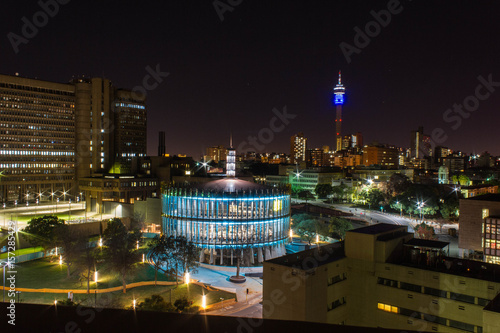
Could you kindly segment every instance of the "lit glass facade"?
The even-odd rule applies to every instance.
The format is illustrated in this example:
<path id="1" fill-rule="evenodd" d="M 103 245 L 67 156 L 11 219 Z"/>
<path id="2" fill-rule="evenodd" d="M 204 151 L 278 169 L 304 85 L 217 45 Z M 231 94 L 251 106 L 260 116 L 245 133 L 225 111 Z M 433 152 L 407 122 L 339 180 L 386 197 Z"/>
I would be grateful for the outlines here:
<path id="1" fill-rule="evenodd" d="M 261 248 L 265 246 L 278 246 L 284 244 L 288 237 L 290 226 L 290 195 L 284 191 L 273 189 L 235 192 L 217 191 L 206 191 L 187 188 L 170 187 L 164 191 L 162 196 L 163 214 L 163 230 L 167 235 L 184 236 L 201 248 L 210 249 L 232 249 Z"/>

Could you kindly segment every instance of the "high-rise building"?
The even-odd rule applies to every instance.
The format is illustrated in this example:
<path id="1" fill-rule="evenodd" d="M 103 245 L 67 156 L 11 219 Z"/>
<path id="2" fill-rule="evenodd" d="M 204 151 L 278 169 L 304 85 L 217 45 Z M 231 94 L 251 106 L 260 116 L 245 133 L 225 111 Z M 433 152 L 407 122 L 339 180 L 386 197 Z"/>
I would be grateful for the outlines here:
<path id="1" fill-rule="evenodd" d="M 306 152 L 306 166 L 309 167 L 319 167 L 323 166 L 324 154 L 324 153 L 323 149 L 317 148 L 313 148 L 315 149 L 307 149 Z"/>
<path id="2" fill-rule="evenodd" d="M 336 120 L 335 118 L 336 129 L 335 144 L 336 150 L 342 150 L 342 134 L 341 130 L 342 120 L 342 106 L 344 102 L 345 87 L 341 84 L 341 72 L 339 71 L 338 81 L 337 85 L 333 89 L 334 96 L 333 101 L 336 108 Z"/>
<path id="3" fill-rule="evenodd" d="M 294 164 L 307 161 L 306 160 L 306 152 L 307 138 L 305 138 L 302 132 L 292 136 L 290 140 L 291 150 L 290 155 L 291 163 Z"/>
<path id="4" fill-rule="evenodd" d="M 165 156 L 166 152 L 165 141 L 165 133 L 164 131 L 160 131 L 159 134 L 158 155 L 159 156 Z"/>
<path id="5" fill-rule="evenodd" d="M 411 134 L 410 146 L 411 148 L 411 157 L 418 159 L 422 159 L 429 156 L 432 156 L 432 149 L 430 136 L 423 133 L 423 128 L 421 125 L 416 131 L 412 131 Z"/>
<path id="6" fill-rule="evenodd" d="M 107 78 L 79 78 L 65 84 L 5 75 L 0 75 L 0 140 L 2 180 L 0 184 L 0 200 L 12 202 L 22 200 L 43 200 L 61 198 L 78 193 L 78 180 L 90 176 L 94 173 L 105 173 L 111 171 L 115 162 L 128 163 L 133 156 L 142 156 L 146 154 L 146 110 L 144 97 L 136 96 L 129 91 L 116 89 Z"/>
<path id="7" fill-rule="evenodd" d="M 44 200 L 50 197 L 52 193 L 63 194 L 72 189 L 75 179 L 75 86 L 71 85 L 4 75 L 0 75 L 0 171 L 2 176 L 0 183 L 0 200 L 4 202 Z"/>
<path id="8" fill-rule="evenodd" d="M 120 162 L 122 166 L 129 166 L 133 158 L 146 156 L 147 152 L 147 136 L 145 135 L 147 127 L 146 106 L 146 96 L 128 90 L 118 89 L 115 93 L 114 101 L 112 107 L 114 115 L 115 132 L 114 130 L 115 163 Z"/>

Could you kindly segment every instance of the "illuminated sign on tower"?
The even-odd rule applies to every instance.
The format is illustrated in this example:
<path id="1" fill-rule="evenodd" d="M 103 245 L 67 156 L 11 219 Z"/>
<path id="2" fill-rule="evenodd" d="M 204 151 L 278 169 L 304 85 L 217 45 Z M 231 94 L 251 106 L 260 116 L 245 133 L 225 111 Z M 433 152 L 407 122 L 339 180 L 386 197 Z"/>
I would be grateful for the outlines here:
<path id="1" fill-rule="evenodd" d="M 342 135 L 341 131 L 342 115 L 342 106 L 344 102 L 345 87 L 341 84 L 341 73 L 339 70 L 338 84 L 333 88 L 334 96 L 333 101 L 336 108 L 336 117 L 335 121 L 336 125 L 336 134 L 335 138 L 336 138 L 335 142 L 337 151 L 342 149 Z"/>

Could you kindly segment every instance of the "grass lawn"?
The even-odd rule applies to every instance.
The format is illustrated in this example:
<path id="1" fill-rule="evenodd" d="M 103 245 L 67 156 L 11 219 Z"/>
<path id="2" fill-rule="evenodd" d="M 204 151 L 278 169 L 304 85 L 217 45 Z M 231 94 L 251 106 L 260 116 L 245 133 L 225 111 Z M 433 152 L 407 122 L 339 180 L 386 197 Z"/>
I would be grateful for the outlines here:
<path id="1" fill-rule="evenodd" d="M 23 255 L 25 254 L 38 252 L 43 251 L 43 248 L 41 247 L 33 247 L 29 248 L 21 249 L 15 251 L 15 256 Z M 0 259 L 6 259 L 8 256 L 8 252 L 4 252 L 6 253 L 0 254 Z"/>
<path id="2" fill-rule="evenodd" d="M 65 265 L 59 265 L 58 261 L 55 257 L 51 257 L 18 264 L 17 266 L 16 286 L 27 288 L 47 288 L 70 289 L 86 289 L 86 281 L 80 279 L 78 275 L 74 271 L 72 267 L 70 278 L 67 277 L 67 270 Z M 107 269 L 105 264 L 98 264 L 97 268 L 98 272 L 98 288 L 105 288 L 121 286 L 121 279 L 119 275 Z M 127 278 L 127 283 L 143 281 L 154 281 L 155 270 L 148 264 L 137 263 L 135 272 Z M 158 272 L 158 281 L 173 281 L 168 277 L 160 272 Z M 91 282 L 90 287 L 95 289 L 95 283 Z"/>
<path id="3" fill-rule="evenodd" d="M 195 305 L 201 306 L 202 294 L 208 295 L 206 296 L 207 305 L 219 302 L 221 298 L 227 299 L 236 298 L 234 294 L 223 291 L 209 291 L 197 285 L 190 284 L 188 288 L 184 283 L 177 286 L 147 286 L 139 287 L 128 290 L 125 294 L 121 291 L 101 294 L 97 294 L 97 305 L 102 307 L 113 308 L 128 308 L 132 306 L 133 299 L 136 299 L 137 304 L 154 294 L 159 294 L 169 303 L 171 294 L 173 304 L 177 298 L 187 297 Z M 62 301 L 67 299 L 67 294 L 41 293 L 25 293 L 20 293 L 20 303 L 26 303 L 47 304 L 54 303 L 54 300 Z M 85 306 L 95 306 L 96 298 L 95 294 L 74 294 L 74 301 Z"/>

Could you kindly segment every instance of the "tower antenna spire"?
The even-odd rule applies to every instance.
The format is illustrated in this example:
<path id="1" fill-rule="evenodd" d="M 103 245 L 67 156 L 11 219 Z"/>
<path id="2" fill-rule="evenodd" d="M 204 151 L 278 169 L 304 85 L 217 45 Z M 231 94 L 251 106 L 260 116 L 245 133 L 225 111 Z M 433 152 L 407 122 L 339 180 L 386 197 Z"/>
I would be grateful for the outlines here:
<path id="1" fill-rule="evenodd" d="M 341 84 L 341 72 L 339 69 L 338 80 L 338 84 Z"/>
<path id="2" fill-rule="evenodd" d="M 230 148 L 233 148 L 233 145 L 232 132 L 230 132 Z"/>

